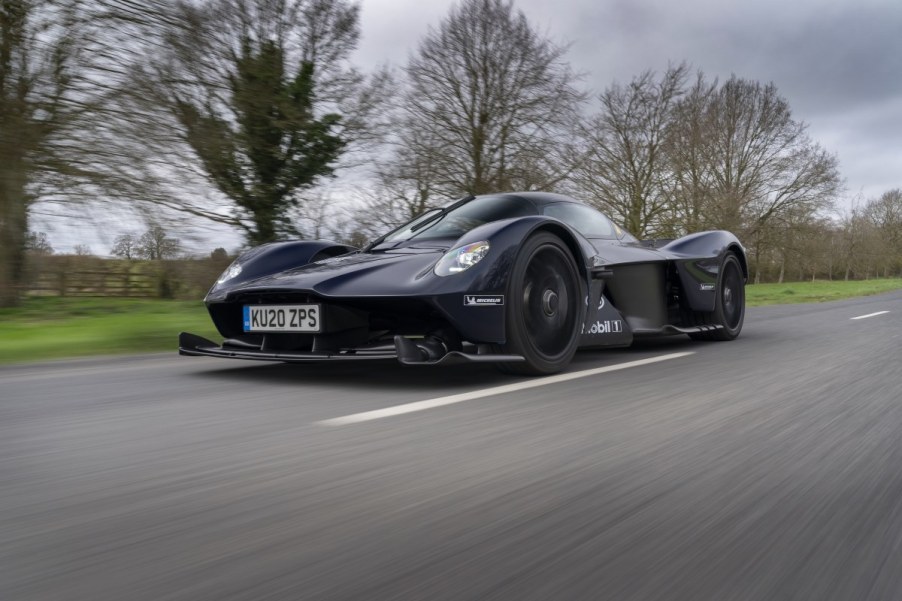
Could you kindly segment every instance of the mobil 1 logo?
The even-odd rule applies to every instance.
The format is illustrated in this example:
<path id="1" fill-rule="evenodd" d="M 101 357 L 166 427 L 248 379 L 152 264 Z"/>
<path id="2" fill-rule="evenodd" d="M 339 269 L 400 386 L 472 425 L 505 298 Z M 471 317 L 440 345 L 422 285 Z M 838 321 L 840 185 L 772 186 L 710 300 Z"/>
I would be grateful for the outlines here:
<path id="1" fill-rule="evenodd" d="M 623 325 L 621 320 L 605 320 L 603 321 L 597 321 L 589 327 L 586 333 L 591 334 L 602 334 L 623 333 Z"/>

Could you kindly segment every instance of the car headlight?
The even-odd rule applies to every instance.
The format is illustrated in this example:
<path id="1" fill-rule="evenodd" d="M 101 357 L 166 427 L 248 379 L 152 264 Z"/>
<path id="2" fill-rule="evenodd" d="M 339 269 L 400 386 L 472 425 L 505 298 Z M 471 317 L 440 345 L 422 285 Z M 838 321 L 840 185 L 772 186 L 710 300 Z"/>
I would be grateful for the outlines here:
<path id="1" fill-rule="evenodd" d="M 434 269 L 434 273 L 439 276 L 447 276 L 462 272 L 468 269 L 477 263 L 486 256 L 489 250 L 490 246 L 487 241 L 481 241 L 453 249 L 447 253 L 439 260 Z"/>
<path id="2" fill-rule="evenodd" d="M 242 270 L 242 266 L 236 261 L 231 264 L 221 275 L 217 281 L 217 284 L 222 284 L 236 277 L 241 274 Z"/>

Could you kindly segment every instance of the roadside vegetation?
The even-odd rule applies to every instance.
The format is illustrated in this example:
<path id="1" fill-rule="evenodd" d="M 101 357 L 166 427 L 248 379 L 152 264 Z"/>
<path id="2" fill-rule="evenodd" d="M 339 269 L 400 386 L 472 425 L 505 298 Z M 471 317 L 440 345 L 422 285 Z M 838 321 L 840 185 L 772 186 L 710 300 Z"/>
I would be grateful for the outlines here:
<path id="1" fill-rule="evenodd" d="M 145 299 L 32 297 L 24 300 L 19 307 L 0 309 L 0 363 L 13 363 L 91 355 L 145 353 L 176 350 L 178 333 L 184 330 L 207 336 L 217 336 L 202 301 L 188 301 Z"/>
<path id="2" fill-rule="evenodd" d="M 783 304 L 817 303 L 878 294 L 895 290 L 902 289 L 902 278 L 890 278 L 855 281 L 816 281 L 781 283 L 759 284 L 746 286 L 747 306 L 757 306 Z"/>
<path id="3" fill-rule="evenodd" d="M 217 334 L 201 301 L 113 298 L 28 297 L 17 308 L 0 309 L 0 364 L 16 363 L 94 355 L 163 352 L 176 352 L 178 332 L 188 331 L 217 340 Z M 797 303 L 815 303 L 878 294 L 902 288 L 902 278 L 859 281 L 822 281 L 748 285 L 747 289 L 747 305 L 752 306 Z"/>

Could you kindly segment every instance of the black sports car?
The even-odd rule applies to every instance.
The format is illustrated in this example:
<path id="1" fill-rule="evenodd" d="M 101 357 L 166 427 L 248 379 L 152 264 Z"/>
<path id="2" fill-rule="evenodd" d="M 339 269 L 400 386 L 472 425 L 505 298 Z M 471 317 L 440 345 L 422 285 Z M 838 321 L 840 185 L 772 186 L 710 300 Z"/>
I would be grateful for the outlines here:
<path id="1" fill-rule="evenodd" d="M 743 246 L 727 231 L 705 231 L 667 242 L 639 241 L 596 210 L 568 197 L 549 193 L 527 192 L 464 197 L 444 208 L 431 210 L 360 249 L 324 241 L 295 241 L 266 244 L 244 253 L 225 271 L 204 299 L 215 325 L 225 339 L 221 345 L 192 334 L 180 334 L 180 354 L 294 362 L 394 358 L 407 365 L 430 365 L 463 361 L 496 362 L 503 371 L 533 375 L 554 373 L 566 367 L 578 348 L 628 346 L 638 336 L 684 334 L 703 341 L 736 339 L 743 325 L 747 263 Z"/>

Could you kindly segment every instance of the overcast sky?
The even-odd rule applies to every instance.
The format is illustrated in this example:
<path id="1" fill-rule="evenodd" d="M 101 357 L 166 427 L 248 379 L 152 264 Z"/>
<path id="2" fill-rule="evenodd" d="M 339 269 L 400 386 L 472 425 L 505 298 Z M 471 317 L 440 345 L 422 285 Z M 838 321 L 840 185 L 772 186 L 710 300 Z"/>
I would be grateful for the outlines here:
<path id="1" fill-rule="evenodd" d="M 514 0 L 537 29 L 559 44 L 570 44 L 569 59 L 575 71 L 586 73 L 585 86 L 597 93 L 615 81 L 626 83 L 647 68 L 661 73 L 669 64 L 685 61 L 711 78 L 727 79 L 732 73 L 745 79 L 774 83 L 793 111 L 795 118 L 808 123 L 810 136 L 839 158 L 841 175 L 846 179 L 846 202 L 860 193 L 867 199 L 902 186 L 902 0 L 760 0 L 740 2 L 720 0 Z M 454 3 L 450 0 L 362 0 L 361 26 L 362 38 L 354 62 L 363 69 L 386 63 L 402 67 L 430 25 L 436 27 Z"/>
<path id="2" fill-rule="evenodd" d="M 575 71 L 585 73 L 585 87 L 597 93 L 615 81 L 626 83 L 646 69 L 662 72 L 671 63 L 686 62 L 711 78 L 727 79 L 731 74 L 764 83 L 773 82 L 788 101 L 796 118 L 809 124 L 809 135 L 837 157 L 847 186 L 838 206 L 849 207 L 856 198 L 871 199 L 890 189 L 902 187 L 902 0 L 759 0 L 740 2 L 719 0 L 515 0 L 534 26 L 558 44 L 570 44 L 568 58 Z M 361 0 L 361 41 L 352 61 L 364 71 L 386 64 L 401 68 L 430 26 L 436 27 L 449 11 L 453 0 Z M 66 220 L 35 217 L 35 229 L 47 231 L 56 250 L 69 253 L 75 243 L 86 243 L 98 254 L 107 253 L 117 233 L 142 230 L 127 218 L 116 219 L 113 225 L 72 230 Z M 196 244 L 188 245 L 203 250 L 221 245 L 233 250 L 242 243 L 238 232 L 207 226 Z M 597 99 L 589 108 L 598 110 Z"/>

